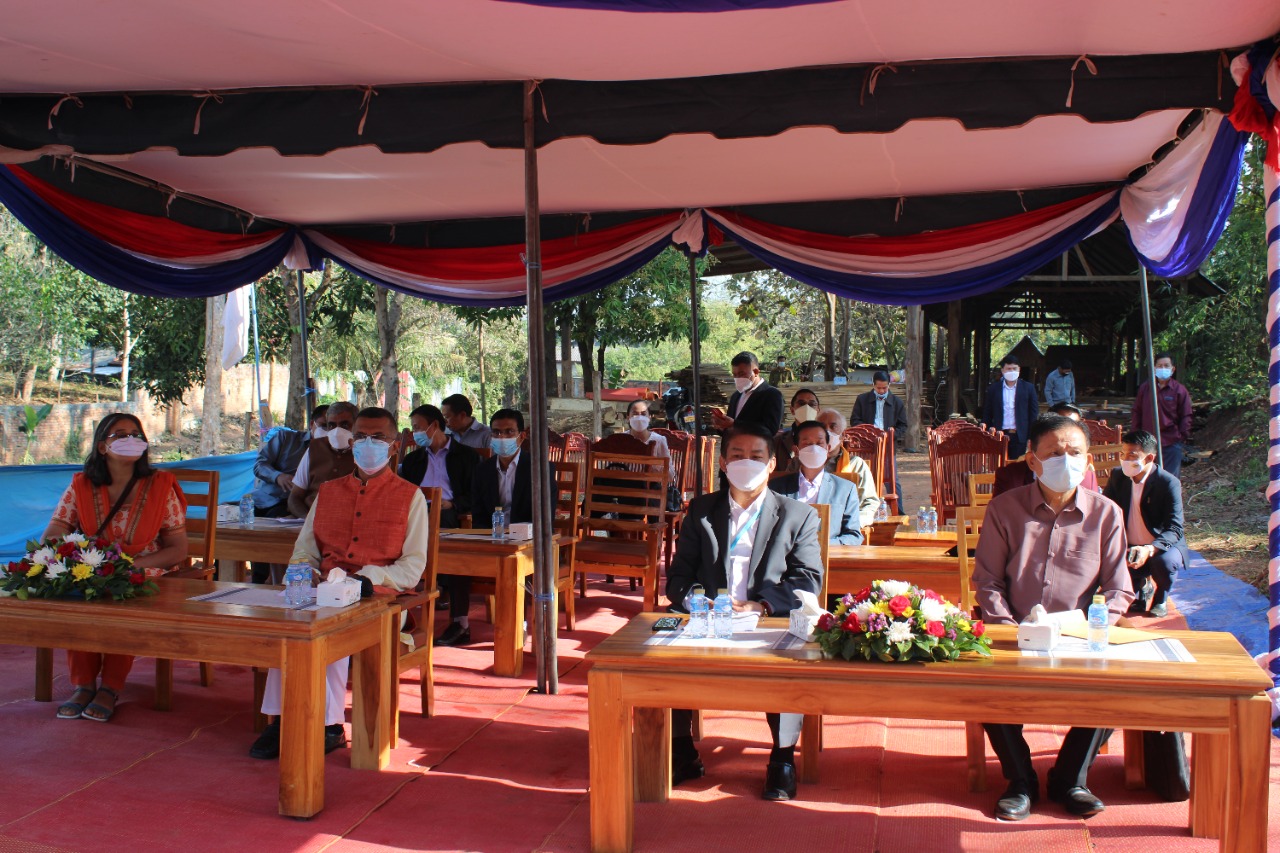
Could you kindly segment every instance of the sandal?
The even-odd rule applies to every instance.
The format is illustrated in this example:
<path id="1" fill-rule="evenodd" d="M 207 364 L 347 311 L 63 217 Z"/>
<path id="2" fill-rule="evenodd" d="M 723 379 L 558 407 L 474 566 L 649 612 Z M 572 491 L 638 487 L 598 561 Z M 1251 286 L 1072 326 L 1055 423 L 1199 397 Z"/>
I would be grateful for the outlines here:
<path id="1" fill-rule="evenodd" d="M 84 719 L 100 722 L 108 722 L 114 714 L 119 697 L 118 692 L 106 686 L 100 686 L 97 693 L 107 693 L 113 698 L 113 704 L 109 708 L 95 701 L 88 704 L 80 716 Z"/>
<path id="2" fill-rule="evenodd" d="M 96 696 L 96 688 L 91 685 L 76 685 L 71 699 L 59 706 L 56 715 L 57 719 L 69 720 L 80 718 L 85 708 Z M 77 702 L 76 698 L 82 693 L 87 695 L 86 702 Z"/>

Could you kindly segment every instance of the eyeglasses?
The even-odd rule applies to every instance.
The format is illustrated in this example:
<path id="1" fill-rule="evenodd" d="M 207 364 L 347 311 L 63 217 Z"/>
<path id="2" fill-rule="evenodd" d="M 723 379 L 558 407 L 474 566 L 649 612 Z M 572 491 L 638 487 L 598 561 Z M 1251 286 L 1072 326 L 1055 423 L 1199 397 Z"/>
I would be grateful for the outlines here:
<path id="1" fill-rule="evenodd" d="M 389 443 L 395 439 L 395 435 L 390 437 L 380 433 L 371 434 L 361 433 L 355 433 L 353 436 L 353 441 L 359 441 L 365 439 L 373 439 L 379 441 Z"/>
<path id="2" fill-rule="evenodd" d="M 104 439 L 113 441 L 118 439 L 127 438 L 139 438 L 145 440 L 145 436 L 139 431 L 135 430 L 134 431 L 122 432 L 112 432 L 106 435 Z"/>
<path id="3" fill-rule="evenodd" d="M 491 435 L 495 437 L 504 438 L 512 438 L 520 436 L 519 430 L 515 429 L 491 429 Z"/>

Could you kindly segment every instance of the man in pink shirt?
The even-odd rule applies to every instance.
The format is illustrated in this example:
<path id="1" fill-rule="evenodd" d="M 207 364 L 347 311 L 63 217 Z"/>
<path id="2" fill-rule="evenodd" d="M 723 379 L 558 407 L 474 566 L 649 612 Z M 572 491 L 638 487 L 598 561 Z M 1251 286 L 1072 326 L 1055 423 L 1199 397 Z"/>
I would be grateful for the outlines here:
<path id="1" fill-rule="evenodd" d="M 1100 494 L 1080 488 L 1090 461 L 1088 434 L 1081 424 L 1062 416 L 1044 416 L 1033 423 L 1029 436 L 1027 461 L 1037 481 L 996 496 L 988 506 L 976 553 L 973 581 L 984 619 L 994 624 L 1018 624 L 1039 603 L 1049 612 L 1088 608 L 1094 594 L 1104 594 L 1113 623 L 1125 613 L 1134 596 L 1125 560 L 1125 526 L 1119 507 Z M 1065 738 L 1048 780 L 1048 794 L 1074 816 L 1089 817 L 1106 807 L 1087 787 L 1087 773 L 1101 744 L 1111 735 L 1108 730 L 1072 728 Z M 985 728 L 1010 785 L 996 805 L 995 816 L 1001 820 L 1024 820 L 1039 797 L 1039 783 L 1021 725 L 985 724 Z"/>

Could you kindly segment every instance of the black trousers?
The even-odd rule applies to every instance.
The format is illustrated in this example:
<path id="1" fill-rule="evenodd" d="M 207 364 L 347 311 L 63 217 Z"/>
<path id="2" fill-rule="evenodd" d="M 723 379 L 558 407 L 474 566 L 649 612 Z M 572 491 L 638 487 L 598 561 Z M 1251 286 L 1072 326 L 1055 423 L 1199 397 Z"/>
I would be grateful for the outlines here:
<path id="1" fill-rule="evenodd" d="M 671 732 L 674 746 L 673 757 L 676 762 L 689 760 L 696 752 L 692 746 L 692 733 L 693 711 L 686 709 L 671 709 Z M 804 715 L 798 714 L 780 714 L 768 713 L 766 718 L 771 734 L 773 749 L 794 747 L 799 739 Z"/>
<path id="2" fill-rule="evenodd" d="M 1170 548 L 1163 551 L 1157 549 L 1141 568 L 1129 570 L 1134 590 L 1140 594 L 1146 578 L 1151 577 L 1156 585 L 1156 591 L 1153 597 L 1152 605 L 1163 603 L 1172 586 L 1176 573 L 1185 567 L 1180 549 Z"/>
<path id="3" fill-rule="evenodd" d="M 1050 794 L 1074 787 L 1087 787 L 1087 774 L 1101 746 L 1110 736 L 1112 729 L 1072 728 L 1064 738 L 1049 780 Z M 1001 764 L 1004 777 L 1011 782 L 1021 782 L 1034 789 L 1038 784 L 1038 778 L 1034 769 L 1029 748 L 1024 738 L 1021 724 L 984 724 L 984 728 Z"/>
<path id="4" fill-rule="evenodd" d="M 255 584 L 265 584 L 271 582 L 271 564 L 262 562 L 251 562 L 251 581 Z M 287 499 L 271 506 L 264 508 L 255 506 L 254 513 L 255 517 L 261 517 L 276 518 L 285 516 L 289 514 Z"/>

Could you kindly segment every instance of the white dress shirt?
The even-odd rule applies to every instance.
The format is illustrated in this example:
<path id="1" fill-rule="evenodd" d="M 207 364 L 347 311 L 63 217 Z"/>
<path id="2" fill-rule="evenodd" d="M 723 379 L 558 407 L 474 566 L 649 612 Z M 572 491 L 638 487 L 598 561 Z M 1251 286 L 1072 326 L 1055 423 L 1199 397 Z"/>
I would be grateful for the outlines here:
<path id="1" fill-rule="evenodd" d="M 876 398 L 876 406 L 874 422 L 874 426 L 879 429 L 885 430 L 884 419 L 884 412 L 887 399 L 887 395 L 882 399 L 877 393 Z"/>
<path id="2" fill-rule="evenodd" d="M 741 507 L 730 496 L 729 553 L 729 567 L 728 578 L 730 595 L 734 601 L 744 602 L 748 600 L 748 594 L 750 583 L 750 565 L 755 533 L 758 529 L 758 522 L 768 491 L 767 487 L 748 507 Z"/>
<path id="3" fill-rule="evenodd" d="M 1003 423 L 1002 430 L 1017 430 L 1015 408 L 1016 401 L 1017 381 L 1011 388 L 1006 381 L 1002 386 L 1003 414 Z"/>
<path id="4" fill-rule="evenodd" d="M 1141 515 L 1140 504 L 1146 481 L 1149 477 L 1155 465 L 1149 465 L 1139 480 L 1131 479 L 1131 498 L 1126 527 L 1127 538 L 1129 546 L 1149 545 L 1155 541 L 1155 537 L 1147 527 Z"/>
<path id="5" fill-rule="evenodd" d="M 824 470 L 820 470 L 814 480 L 810 481 L 801 469 L 798 473 L 798 487 L 797 500 L 809 505 L 813 505 L 816 501 L 826 472 Z"/>
<path id="6" fill-rule="evenodd" d="M 732 417 L 737 418 L 751 393 L 756 389 L 763 380 L 757 376 L 752 385 L 747 391 L 740 394 L 738 405 Z"/>
<path id="7" fill-rule="evenodd" d="M 509 524 L 513 498 L 513 492 L 517 469 L 520 458 L 521 452 L 519 449 L 504 471 L 501 464 L 498 462 L 499 483 L 499 496 L 504 511 L 507 515 Z"/>

